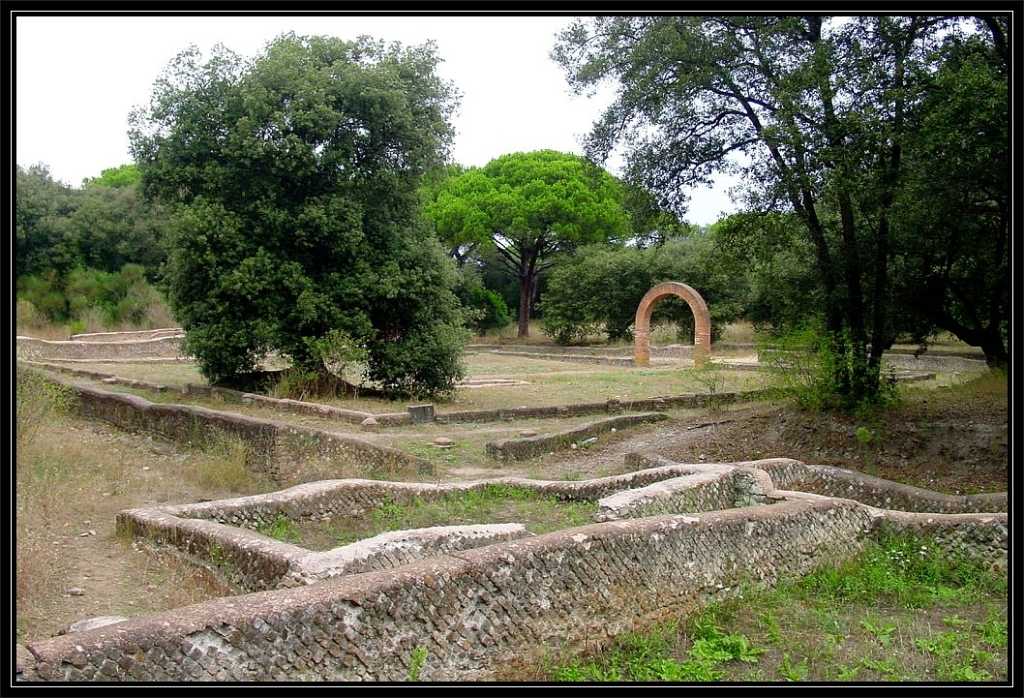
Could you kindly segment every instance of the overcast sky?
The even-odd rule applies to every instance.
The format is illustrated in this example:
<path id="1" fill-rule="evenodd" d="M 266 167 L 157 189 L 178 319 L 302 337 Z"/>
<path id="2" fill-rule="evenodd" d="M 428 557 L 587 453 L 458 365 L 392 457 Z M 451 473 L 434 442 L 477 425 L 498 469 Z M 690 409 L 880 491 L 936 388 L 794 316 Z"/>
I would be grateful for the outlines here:
<path id="1" fill-rule="evenodd" d="M 205 52 L 218 42 L 246 56 L 259 54 L 266 42 L 281 33 L 324 34 L 350 39 L 362 34 L 413 45 L 434 39 L 443 60 L 439 73 L 456 84 L 463 97 L 454 121 L 456 130 L 453 153 L 456 163 L 481 166 L 500 154 L 546 148 L 581 153 L 580 140 L 611 98 L 610 90 L 591 98 L 572 96 L 561 69 L 548 57 L 558 31 L 571 21 L 565 17 L 238 17 L 18 17 L 17 22 L 16 154 L 18 164 L 47 163 L 55 177 L 75 186 L 106 168 L 128 162 L 127 117 L 133 107 L 148 103 L 153 80 L 176 53 L 193 43 Z M 735 209 L 727 193 L 726 179 L 713 188 L 692 190 L 688 221 L 704 225 Z M 612 160 L 608 168 L 617 175 L 619 162 Z"/>

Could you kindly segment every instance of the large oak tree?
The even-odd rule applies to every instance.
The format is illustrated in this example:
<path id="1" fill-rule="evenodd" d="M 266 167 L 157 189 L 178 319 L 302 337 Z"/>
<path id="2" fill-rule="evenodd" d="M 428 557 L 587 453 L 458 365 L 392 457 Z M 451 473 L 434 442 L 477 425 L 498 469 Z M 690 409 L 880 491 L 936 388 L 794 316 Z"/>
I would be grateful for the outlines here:
<path id="1" fill-rule="evenodd" d="M 168 273 L 169 299 L 187 333 L 186 346 L 212 381 L 251 371 L 264 354 L 275 349 L 303 368 L 323 373 L 322 344 L 328 336 L 348 341 L 367 352 L 366 378 L 394 391 L 425 393 L 450 390 L 461 373 L 462 317 L 453 294 L 454 268 L 419 217 L 418 187 L 423 173 L 443 162 L 453 134 L 449 119 L 456 97 L 453 87 L 435 74 L 439 60 L 432 45 L 405 47 L 364 38 L 351 42 L 323 36 L 301 37 L 289 34 L 276 39 L 256 58 L 249 61 L 220 48 L 204 63 L 195 49 L 180 54 L 156 82 L 151 105 L 134 114 L 130 141 L 146 193 L 177 206 L 176 227 Z"/>

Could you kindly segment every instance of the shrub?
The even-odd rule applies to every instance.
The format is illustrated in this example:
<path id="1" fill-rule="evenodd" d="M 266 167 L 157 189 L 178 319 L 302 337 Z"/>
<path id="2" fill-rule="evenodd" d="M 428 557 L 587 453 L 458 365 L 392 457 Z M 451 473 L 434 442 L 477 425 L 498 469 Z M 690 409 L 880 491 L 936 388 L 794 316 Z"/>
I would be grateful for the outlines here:
<path id="1" fill-rule="evenodd" d="M 509 325 L 511 321 L 509 309 L 503 298 L 497 293 L 483 286 L 478 277 L 464 270 L 460 274 L 459 282 L 455 289 L 455 293 L 463 307 L 469 327 L 478 335 L 482 335 L 491 330 L 499 330 Z"/>
<path id="2" fill-rule="evenodd" d="M 24 299 L 19 299 L 16 304 L 16 326 L 20 335 L 22 328 L 35 328 L 46 323 L 46 319 L 44 316 L 36 307 L 32 302 Z"/>
<path id="3" fill-rule="evenodd" d="M 122 327 L 165 327 L 176 324 L 161 293 L 146 280 L 144 267 L 134 264 L 127 264 L 117 273 L 78 267 L 62 278 L 53 273 L 18 278 L 18 300 L 29 305 L 20 306 L 33 317 L 36 324 L 69 322 L 70 333 L 97 331 Z"/>
<path id="4" fill-rule="evenodd" d="M 837 354 L 820 325 L 814 324 L 759 342 L 758 352 L 762 362 L 768 365 L 773 374 L 775 385 L 783 395 L 792 398 L 800 408 L 815 411 L 834 410 L 839 409 L 857 413 L 864 419 L 874 410 L 891 406 L 899 399 L 895 375 L 882 373 L 879 392 L 871 401 L 849 405 L 836 381 L 840 373 L 836 368 L 852 360 L 849 340 L 843 342 L 847 350 L 846 354 Z"/>

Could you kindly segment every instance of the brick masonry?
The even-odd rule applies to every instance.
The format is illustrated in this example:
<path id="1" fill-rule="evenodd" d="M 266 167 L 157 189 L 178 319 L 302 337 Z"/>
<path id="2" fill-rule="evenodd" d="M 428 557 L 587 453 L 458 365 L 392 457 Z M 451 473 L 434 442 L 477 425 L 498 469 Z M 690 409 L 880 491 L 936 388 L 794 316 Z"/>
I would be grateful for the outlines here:
<path id="1" fill-rule="evenodd" d="M 146 339 L 123 341 L 53 341 L 17 335 L 17 352 L 21 358 L 36 360 L 88 360 L 162 358 L 182 358 L 181 345 L 184 335 L 173 335 Z"/>
<path id="2" fill-rule="evenodd" d="M 124 429 L 150 432 L 180 443 L 199 443 L 213 435 L 228 435 L 240 438 L 250 449 L 248 465 L 257 471 L 263 472 L 280 481 L 294 478 L 307 460 L 320 459 L 342 465 L 354 465 L 375 476 L 394 476 L 402 472 L 430 474 L 434 467 L 427 461 L 396 449 L 379 445 L 354 437 L 291 424 L 188 405 L 150 402 L 138 396 L 111 392 L 70 383 L 50 374 L 36 371 L 45 379 L 66 388 L 75 396 L 74 407 L 83 416 L 102 420 Z"/>
<path id="3" fill-rule="evenodd" d="M 929 536 L 947 552 L 971 555 L 1004 569 L 1007 562 L 1007 517 L 1005 513 L 923 513 L 882 509 L 851 499 L 775 488 L 778 483 L 810 482 L 814 475 L 849 492 L 850 478 L 787 458 L 734 464 L 663 464 L 665 459 L 633 454 L 629 463 L 656 463 L 657 476 L 692 477 L 693 490 L 731 478 L 734 486 L 724 499 L 707 498 L 706 506 L 741 505 L 702 513 L 675 513 L 616 520 L 460 550 L 450 550 L 382 570 L 334 576 L 312 584 L 229 597 L 30 644 L 18 652 L 21 679 L 39 681 L 297 681 L 402 680 L 407 676 L 413 652 L 422 647 L 428 654 L 420 676 L 425 680 L 486 680 L 508 661 L 538 661 L 545 650 L 572 650 L 599 645 L 616 635 L 730 595 L 741 581 L 765 584 L 854 556 L 869 538 L 881 532 L 911 531 Z M 261 497 L 317 511 L 317 500 L 338 487 L 387 489 L 473 487 L 480 483 L 441 484 L 342 482 L 317 483 L 257 497 L 164 508 L 164 514 L 179 519 L 202 512 L 209 516 L 259 507 Z M 558 483 L 592 494 L 626 483 L 605 478 L 598 488 L 591 481 Z M 885 482 L 871 478 L 852 492 L 878 498 Z M 911 504 L 919 493 L 890 482 L 887 487 Z M 186 519 L 188 526 L 223 526 L 211 520 Z M 966 509 L 978 503 L 964 498 L 958 505 Z M 940 501 L 925 495 L 918 504 Z"/>
<path id="4" fill-rule="evenodd" d="M 706 303 L 697 291 L 686 284 L 678 282 L 664 282 L 653 287 L 644 296 L 639 303 L 635 318 L 634 329 L 634 363 L 638 366 L 647 366 L 650 362 L 650 321 L 654 306 L 662 299 L 672 296 L 680 298 L 688 304 L 694 316 L 694 347 L 692 355 L 696 365 L 702 364 L 709 360 L 711 351 L 710 316 Z"/>
<path id="5" fill-rule="evenodd" d="M 486 452 L 490 457 L 502 460 L 522 460 L 540 456 L 550 452 L 565 449 L 578 442 L 614 430 L 666 420 L 668 416 L 662 413 L 642 413 L 640 414 L 613 416 L 571 429 L 554 433 L 489 442 L 485 446 Z"/>
<path id="6" fill-rule="evenodd" d="M 452 423 L 505 421 L 536 418 L 568 418 L 586 415 L 630 411 L 646 411 L 671 408 L 695 408 L 758 399 L 767 394 L 766 390 L 702 394 L 694 393 L 629 400 L 610 399 L 605 401 L 534 407 L 526 406 L 494 409 L 435 412 L 434 421 L 438 423 Z M 406 426 L 412 423 L 410 412 L 374 413 L 345 409 L 319 403 L 277 398 L 215 386 L 187 383 L 177 388 L 142 380 L 123 378 L 112 374 L 42 361 L 18 361 L 24 365 L 129 387 L 160 392 L 179 390 L 182 394 L 202 397 L 219 396 L 229 402 L 253 404 L 273 409 L 334 419 L 358 425 L 371 416 L 377 421 L 377 426 L 393 427 Z"/>
<path id="7" fill-rule="evenodd" d="M 539 660 L 544 648 L 573 650 L 598 645 L 616 635 L 729 595 L 742 580 L 769 585 L 784 575 L 797 575 L 852 556 L 876 531 L 913 529 L 960 542 L 967 553 L 1005 559 L 1006 515 L 890 513 L 852 501 L 809 495 L 775 504 L 690 515 L 669 515 L 600 523 L 424 559 L 392 569 L 331 578 L 317 584 L 219 599 L 27 645 L 31 658 L 22 655 L 22 680 L 70 681 L 295 681 L 404 680 L 417 647 L 428 652 L 420 677 L 424 680 L 485 680 L 506 662 Z"/>
<path id="8" fill-rule="evenodd" d="M 177 336 L 182 336 L 186 333 L 183 328 L 174 327 L 172 328 L 161 328 L 148 330 L 128 331 L 84 333 L 69 336 L 70 341 L 113 342 L 130 341 L 163 338 Z"/>

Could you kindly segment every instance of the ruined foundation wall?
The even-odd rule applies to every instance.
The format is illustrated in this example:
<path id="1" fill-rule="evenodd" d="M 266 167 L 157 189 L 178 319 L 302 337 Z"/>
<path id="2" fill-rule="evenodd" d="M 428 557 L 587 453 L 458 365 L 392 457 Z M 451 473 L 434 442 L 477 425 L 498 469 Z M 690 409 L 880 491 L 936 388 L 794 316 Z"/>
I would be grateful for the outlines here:
<path id="1" fill-rule="evenodd" d="M 574 428 L 550 434 L 502 440 L 486 443 L 486 454 L 494 458 L 504 460 L 521 460 L 540 456 L 549 452 L 566 448 L 572 443 L 617 429 L 651 423 L 668 419 L 668 415 L 661 413 L 642 413 L 642 414 L 614 416 Z"/>
<path id="2" fill-rule="evenodd" d="M 24 336 L 16 336 L 18 358 L 37 360 L 50 360 L 115 359 L 178 358 L 182 356 L 181 351 L 182 335 L 127 341 L 53 341 Z"/>
<path id="3" fill-rule="evenodd" d="M 851 501 L 806 494 L 777 504 L 690 515 L 672 515 L 601 523 L 434 557 L 384 571 L 335 577 L 313 585 L 219 599 L 27 645 L 33 657 L 24 661 L 23 679 L 54 681 L 226 681 L 297 681 L 404 680 L 415 649 L 425 647 L 428 656 L 420 675 L 423 680 L 486 680 L 509 661 L 536 661 L 545 647 L 552 651 L 590 648 L 626 631 L 690 611 L 726 595 L 740 582 L 767 584 L 854 556 L 877 531 L 913 530 L 938 536 L 950 550 L 982 557 L 1006 566 L 1006 514 L 944 515 L 882 511 Z"/>
<path id="4" fill-rule="evenodd" d="M 117 342 L 164 338 L 185 335 L 185 330 L 180 327 L 171 327 L 146 330 L 103 332 L 83 333 L 71 335 L 69 339 L 73 341 L 106 342 Z"/>
<path id="5" fill-rule="evenodd" d="M 239 438 L 251 448 L 247 465 L 278 480 L 286 479 L 308 459 L 317 458 L 355 466 L 359 469 L 385 474 L 408 470 L 427 475 L 433 470 L 429 462 L 395 449 L 339 434 L 190 405 L 153 403 L 134 395 L 110 392 L 71 383 L 52 375 L 36 371 L 40 376 L 71 391 L 76 398 L 74 402 L 76 410 L 84 416 L 105 421 L 125 429 L 154 433 L 177 442 L 198 444 L 212 435 L 231 435 Z"/>
<path id="6" fill-rule="evenodd" d="M 490 677 L 504 662 L 535 656 L 541 647 L 570 648 L 601 640 L 714 599 L 744 578 L 771 584 L 782 574 L 801 574 L 840 555 L 854 555 L 873 522 L 866 509 L 852 502 L 817 500 L 691 516 L 669 516 L 597 524 L 437 557 L 386 571 L 338 577 L 311 586 L 226 598 L 28 645 L 37 662 L 26 670 L 26 677 L 47 680 L 404 680 L 413 650 L 425 646 L 428 657 L 421 674 L 423 680 L 461 680 Z"/>

